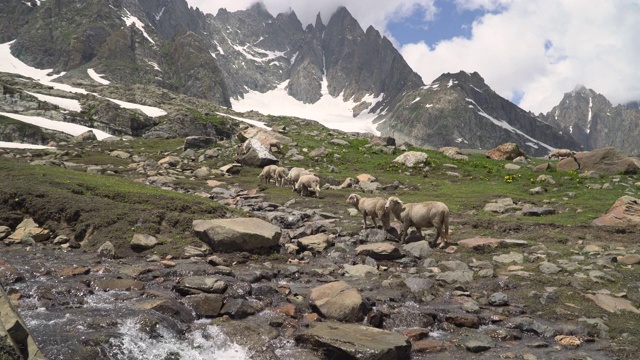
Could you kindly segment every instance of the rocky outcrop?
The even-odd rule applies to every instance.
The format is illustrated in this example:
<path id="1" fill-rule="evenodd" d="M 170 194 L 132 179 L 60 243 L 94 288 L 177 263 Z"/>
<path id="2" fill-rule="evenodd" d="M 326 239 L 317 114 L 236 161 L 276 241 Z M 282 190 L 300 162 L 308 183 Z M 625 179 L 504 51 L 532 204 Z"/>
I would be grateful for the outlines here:
<path id="1" fill-rule="evenodd" d="M 585 152 L 580 152 L 571 157 L 560 160 L 556 166 L 558 171 L 580 170 L 581 172 L 594 171 L 597 173 L 610 175 L 621 174 L 636 174 L 640 172 L 640 158 L 634 157 L 629 157 L 620 151 L 613 148 L 609 147 Z"/>
<path id="2" fill-rule="evenodd" d="M 521 156 L 525 157 L 527 156 L 524 152 L 517 144 L 513 143 L 507 143 L 499 146 L 486 152 L 486 156 L 491 159 L 496 160 L 513 160 Z"/>
<path id="3" fill-rule="evenodd" d="M 633 226 L 640 225 L 640 200 L 630 196 L 624 196 L 619 198 L 604 215 L 592 221 L 592 225 L 617 226 Z"/>

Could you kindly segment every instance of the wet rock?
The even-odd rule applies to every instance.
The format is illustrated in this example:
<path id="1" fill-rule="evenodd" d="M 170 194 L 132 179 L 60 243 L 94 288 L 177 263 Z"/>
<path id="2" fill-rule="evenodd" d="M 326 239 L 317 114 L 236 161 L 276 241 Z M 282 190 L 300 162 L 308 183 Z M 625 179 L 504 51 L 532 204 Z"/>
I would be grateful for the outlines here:
<path id="1" fill-rule="evenodd" d="M 0 358 L 15 359 L 44 360 L 45 356 L 40 351 L 25 323 L 11 303 L 4 290 L 0 286 Z"/>
<path id="2" fill-rule="evenodd" d="M 227 290 L 228 284 L 224 281 L 216 277 L 208 276 L 190 276 L 182 279 L 175 287 L 175 291 L 183 295 L 190 295 L 202 293 L 217 294 L 223 294 Z"/>
<path id="3" fill-rule="evenodd" d="M 444 341 L 433 339 L 426 339 L 418 341 L 412 343 L 412 351 L 419 353 L 434 353 L 441 352 L 447 349 L 452 346 L 450 343 Z"/>
<path id="4" fill-rule="evenodd" d="M 313 288 L 310 293 L 309 298 L 310 305 L 318 309 L 322 315 L 329 319 L 347 322 L 355 322 L 363 319 L 367 309 L 367 306 L 359 292 L 349 284 L 343 281 L 336 281 Z"/>
<path id="5" fill-rule="evenodd" d="M 454 312 L 447 314 L 444 318 L 446 322 L 454 325 L 458 327 L 475 328 L 479 328 L 480 323 L 479 318 L 475 315 L 467 313 L 461 312 Z"/>
<path id="6" fill-rule="evenodd" d="M 140 300 L 135 302 L 136 305 L 144 309 L 152 310 L 171 317 L 185 323 L 189 323 L 194 321 L 194 318 L 189 308 L 175 300 L 169 299 L 150 299 L 146 300 Z"/>
<path id="7" fill-rule="evenodd" d="M 489 350 L 495 346 L 495 343 L 492 338 L 485 334 L 476 332 L 472 334 L 466 334 L 462 338 L 458 340 L 458 344 L 463 347 L 468 351 L 473 353 L 477 353 Z"/>
<path id="8" fill-rule="evenodd" d="M 506 320 L 505 327 L 509 329 L 516 329 L 520 330 L 524 332 L 531 332 L 544 337 L 552 337 L 557 335 L 557 331 L 552 327 L 548 325 L 542 323 L 530 317 L 526 316 L 519 316 Z"/>
<path id="9" fill-rule="evenodd" d="M 235 218 L 233 219 L 199 220 L 193 220 L 193 228 L 196 235 L 199 239 L 208 245 L 215 251 L 249 251 L 272 247 L 278 245 L 281 235 L 281 231 L 279 227 L 257 218 Z"/>
<path id="10" fill-rule="evenodd" d="M 407 338 L 401 334 L 361 325 L 332 322 L 314 323 L 310 329 L 295 337 L 296 343 L 301 346 L 312 348 L 315 352 L 323 354 L 324 359 L 360 359 L 364 360 L 385 359 L 410 359 L 411 345 Z"/>
<path id="11" fill-rule="evenodd" d="M 142 252 L 154 248 L 159 242 L 154 236 L 146 234 L 134 234 L 132 239 L 130 242 L 131 249 L 137 252 Z"/>
<path id="12" fill-rule="evenodd" d="M 131 279 L 122 279 L 114 278 L 112 279 L 99 279 L 94 281 L 93 284 L 94 288 L 98 290 L 107 291 L 117 290 L 122 291 L 141 290 L 145 287 L 143 282 Z"/>
<path id="13" fill-rule="evenodd" d="M 404 335 L 409 339 L 412 343 L 416 341 L 422 340 L 428 337 L 429 333 L 430 333 L 429 329 L 421 328 L 413 328 L 409 329 L 406 329 L 400 332 Z"/>
<path id="14" fill-rule="evenodd" d="M 355 248 L 357 255 L 368 256 L 376 260 L 393 260 L 401 258 L 403 256 L 399 249 L 393 244 L 386 242 L 381 242 L 377 243 L 373 243 L 361 245 Z"/>
<path id="15" fill-rule="evenodd" d="M 221 310 L 220 315 L 228 315 L 232 319 L 243 319 L 255 314 L 256 314 L 265 308 L 260 302 L 253 300 L 239 299 L 235 298 L 226 300 Z"/>
<path id="16" fill-rule="evenodd" d="M 0 226 L 0 240 L 3 240 L 11 234 L 11 230 L 9 227 L 5 226 Z"/>

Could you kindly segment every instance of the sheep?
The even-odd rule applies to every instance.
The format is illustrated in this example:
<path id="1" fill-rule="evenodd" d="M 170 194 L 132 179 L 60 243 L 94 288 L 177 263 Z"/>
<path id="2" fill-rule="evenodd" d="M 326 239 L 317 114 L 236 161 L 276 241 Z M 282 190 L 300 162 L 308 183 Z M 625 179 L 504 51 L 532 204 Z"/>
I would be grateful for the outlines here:
<path id="1" fill-rule="evenodd" d="M 277 167 L 275 174 L 275 180 L 276 186 L 280 186 L 280 187 L 284 186 L 284 183 L 288 173 L 287 169 L 283 167 Z"/>
<path id="2" fill-rule="evenodd" d="M 560 159 L 569 157 L 573 157 L 576 153 L 577 152 L 567 149 L 556 149 L 547 155 L 548 160 L 549 159 L 554 158 L 554 157 Z"/>
<path id="3" fill-rule="evenodd" d="M 430 201 L 418 203 L 403 203 L 398 197 L 392 196 L 387 199 L 385 206 L 385 211 L 391 212 L 399 221 L 403 223 L 403 230 L 401 235 L 400 242 L 404 243 L 406 239 L 409 227 L 414 226 L 421 237 L 421 228 L 436 227 L 436 238 L 429 244 L 433 247 L 437 246 L 439 238 L 443 240 L 439 247 L 444 247 L 449 241 L 449 220 L 450 212 L 448 208 L 444 203 L 436 201 Z"/>
<path id="4" fill-rule="evenodd" d="M 315 197 L 319 199 L 320 187 L 320 181 L 318 177 L 312 174 L 306 175 L 301 175 L 294 187 L 294 191 L 299 193 L 303 196 L 309 196 L 309 192 L 311 191 L 315 193 Z"/>
<path id="5" fill-rule="evenodd" d="M 269 184 L 270 180 L 272 180 L 276 181 L 275 176 L 276 178 L 276 171 L 278 167 L 277 165 L 268 165 L 263 168 L 262 172 L 258 175 L 259 180 L 260 178 L 260 183 L 262 183 L 263 178 L 265 182 L 265 184 Z"/>
<path id="6" fill-rule="evenodd" d="M 388 230 L 390 226 L 390 212 L 385 210 L 386 199 L 380 197 L 364 198 L 357 194 L 353 193 L 348 196 L 346 202 L 349 204 L 354 206 L 363 216 L 364 223 L 363 228 L 366 229 L 367 225 L 367 216 L 371 217 L 375 227 L 377 228 L 376 219 L 380 219 L 384 230 Z"/>
<path id="7" fill-rule="evenodd" d="M 295 167 L 290 170 L 288 175 L 287 176 L 287 182 L 291 185 L 293 186 L 293 191 L 295 191 L 295 185 L 299 179 L 301 175 L 312 175 L 313 173 L 314 172 L 305 169 L 303 168 Z"/>

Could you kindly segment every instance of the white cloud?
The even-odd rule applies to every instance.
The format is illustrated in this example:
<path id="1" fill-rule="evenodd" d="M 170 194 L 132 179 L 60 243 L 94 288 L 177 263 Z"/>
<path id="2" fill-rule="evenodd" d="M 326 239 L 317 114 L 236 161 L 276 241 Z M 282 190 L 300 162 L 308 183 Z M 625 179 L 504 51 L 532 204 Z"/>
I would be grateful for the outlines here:
<path id="1" fill-rule="evenodd" d="M 604 95 L 615 104 L 640 99 L 640 74 L 637 70 L 637 60 L 640 55 L 640 48 L 634 38 L 640 31 L 640 2 L 631 0 L 624 1 L 571 0 L 522 1 L 503 2 L 504 11 L 498 14 L 488 14 L 475 21 L 470 39 L 456 38 L 443 41 L 432 48 L 423 43 L 402 45 L 401 52 L 409 64 L 428 82 L 445 72 L 478 71 L 490 87 L 505 98 L 511 99 L 517 94 L 524 94 L 519 104 L 522 108 L 536 112 L 546 112 L 559 103 L 564 93 L 568 92 L 578 84 L 582 84 Z"/>

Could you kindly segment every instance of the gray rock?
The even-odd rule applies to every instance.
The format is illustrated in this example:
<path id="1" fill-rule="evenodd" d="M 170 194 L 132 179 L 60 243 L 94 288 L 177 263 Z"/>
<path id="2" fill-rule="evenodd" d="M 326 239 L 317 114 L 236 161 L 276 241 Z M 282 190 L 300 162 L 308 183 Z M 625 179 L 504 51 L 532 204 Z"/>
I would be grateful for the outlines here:
<path id="1" fill-rule="evenodd" d="M 441 273 L 436 275 L 436 280 L 445 282 L 451 284 L 458 283 L 462 284 L 463 283 L 468 283 L 473 281 L 473 271 L 467 270 L 462 270 L 458 271 L 450 271 Z"/>
<path id="2" fill-rule="evenodd" d="M 493 260 L 497 262 L 505 264 L 511 263 L 515 263 L 522 264 L 524 260 L 524 255 L 520 253 L 511 252 L 508 254 L 498 255 L 493 257 Z"/>
<path id="3" fill-rule="evenodd" d="M 319 286 L 312 289 L 309 295 L 309 302 L 312 307 L 316 307 L 320 313 L 329 319 L 346 322 L 354 322 L 361 321 L 364 317 L 367 307 L 362 297 L 358 291 L 346 282 L 342 281 L 336 281 Z"/>
<path id="4" fill-rule="evenodd" d="M 123 151 L 117 150 L 110 152 L 109 155 L 115 157 L 123 159 L 129 159 L 131 156 L 131 154 Z"/>
<path id="5" fill-rule="evenodd" d="M 410 277 L 404 280 L 405 285 L 414 293 L 417 293 L 421 291 L 430 289 L 435 284 L 435 280 L 430 278 Z"/>
<path id="6" fill-rule="evenodd" d="M 102 257 L 111 259 L 115 258 L 115 247 L 111 242 L 107 241 L 101 245 L 98 249 L 97 251 L 98 255 Z"/>
<path id="7" fill-rule="evenodd" d="M 330 355 L 326 358 L 339 359 L 358 359 L 363 360 L 386 359 L 411 359 L 411 345 L 407 337 L 399 333 L 356 324 L 347 324 L 335 322 L 322 322 L 315 324 L 309 329 L 295 337 L 296 343 L 301 346 L 310 347 L 317 353 L 328 354 L 336 354 L 336 356 Z"/>
<path id="8" fill-rule="evenodd" d="M 563 270 L 562 269 L 562 268 L 552 263 L 548 262 L 544 262 L 539 266 L 539 270 L 545 274 L 555 274 Z"/>
<path id="9" fill-rule="evenodd" d="M 424 259 L 429 257 L 433 253 L 433 249 L 430 247 L 429 242 L 425 240 L 414 242 L 402 245 L 403 250 L 409 253 L 418 259 Z"/>
<path id="10" fill-rule="evenodd" d="M 523 209 L 522 211 L 522 215 L 525 216 L 535 216 L 537 217 L 547 215 L 552 215 L 556 213 L 556 210 L 552 208 L 544 207 L 535 207 L 533 208 Z"/>
<path id="11" fill-rule="evenodd" d="M 412 151 L 408 151 L 397 157 L 393 162 L 397 162 L 402 164 L 408 167 L 413 167 L 419 164 L 425 163 L 428 158 L 428 154 L 421 152 Z"/>
<path id="12" fill-rule="evenodd" d="M 159 242 L 154 236 L 146 234 L 134 234 L 132 240 L 130 241 L 130 245 L 131 249 L 137 252 L 145 251 L 154 248 Z"/>
<path id="13" fill-rule="evenodd" d="M 465 348 L 468 352 L 477 353 L 489 350 L 495 346 L 495 342 L 489 336 L 479 332 L 465 336 L 463 336 L 458 342 L 458 344 Z"/>
<path id="14" fill-rule="evenodd" d="M 273 247 L 278 245 L 282 233 L 280 227 L 271 224 L 263 220 L 255 218 L 236 218 L 232 219 L 200 220 L 193 220 L 193 228 L 196 235 L 203 242 L 211 247 L 213 251 L 251 251 Z"/>
<path id="15" fill-rule="evenodd" d="M 488 300 L 490 305 L 497 306 L 505 306 L 509 304 L 508 295 L 506 294 L 501 292 L 497 292 L 490 295 L 489 300 Z"/>
<path id="16" fill-rule="evenodd" d="M 203 149 L 208 148 L 215 145 L 216 141 L 214 137 L 200 136 L 190 136 L 185 138 L 184 144 L 183 146 L 183 150 L 194 149 Z"/>
<path id="17" fill-rule="evenodd" d="M 403 256 L 399 249 L 393 244 L 386 242 L 380 242 L 378 243 L 371 243 L 358 246 L 355 250 L 356 250 L 357 255 L 361 255 L 368 256 L 374 259 L 379 260 L 393 260 L 398 259 L 403 257 Z"/>

